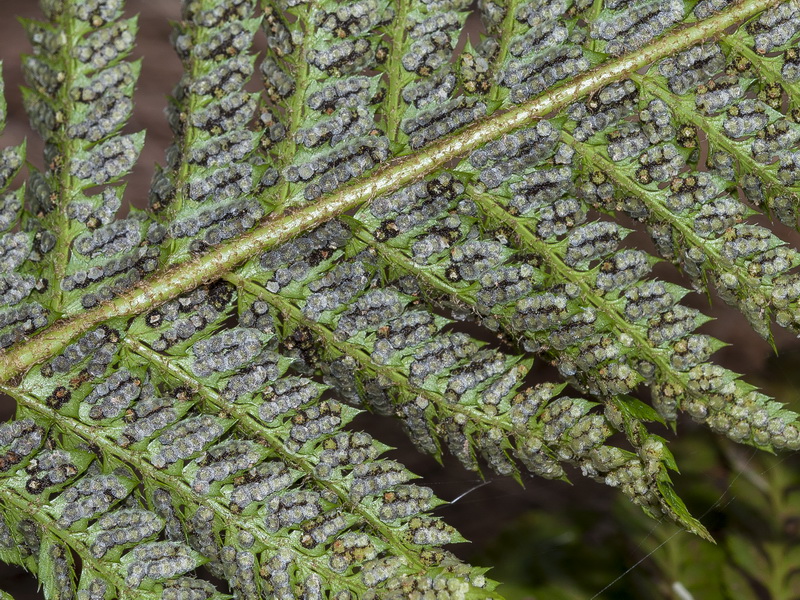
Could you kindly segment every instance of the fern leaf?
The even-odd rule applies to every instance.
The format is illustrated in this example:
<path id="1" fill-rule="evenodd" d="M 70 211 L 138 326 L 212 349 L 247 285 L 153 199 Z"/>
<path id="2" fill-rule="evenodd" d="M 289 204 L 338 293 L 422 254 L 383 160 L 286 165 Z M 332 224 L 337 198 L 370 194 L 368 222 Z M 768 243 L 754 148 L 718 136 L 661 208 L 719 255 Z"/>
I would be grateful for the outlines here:
<path id="1" fill-rule="evenodd" d="M 148 207 L 120 215 L 126 177 L 142 149 L 143 134 L 126 129 L 140 62 L 127 60 L 137 28 L 119 0 L 42 0 L 45 21 L 24 21 L 34 52 L 24 58 L 26 110 L 45 143 L 45 169 L 30 168 L 24 186 L 14 182 L 26 158 L 24 145 L 0 152 L 0 383 L 19 408 L 15 419 L 0 426 L 0 558 L 34 571 L 49 598 L 254 598 L 495 597 L 494 582 L 441 547 L 463 538 L 429 511 L 440 503 L 401 463 L 381 456 L 387 447 L 351 425 L 361 409 L 399 418 L 418 448 L 439 458 L 446 449 L 471 470 L 566 479 L 565 465 L 621 491 L 650 516 L 665 516 L 702 537 L 710 537 L 671 488 L 676 462 L 656 427 L 674 422 L 680 409 L 734 440 L 765 449 L 800 447 L 797 416 L 709 358 L 723 343 L 698 331 L 708 318 L 682 303 L 688 289 L 652 276 L 658 259 L 631 245 L 628 229 L 611 219 L 623 212 L 646 224 L 660 253 L 683 269 L 696 289 L 713 289 L 744 312 L 760 335 L 769 338 L 771 320 L 795 330 L 797 253 L 753 218 L 760 209 L 796 226 L 798 142 L 795 38 L 800 31 L 798 2 L 566 1 L 480 1 L 486 36 L 456 51 L 471 9 L 463 0 L 308 2 L 300 0 L 186 0 L 171 39 L 184 69 L 166 110 L 174 142 L 154 177 Z M 564 383 L 529 384 L 535 354 L 552 364 L 585 398 L 564 394 Z M 711 152 L 706 173 L 693 134 L 703 130 Z M 488 343 L 462 329 L 458 318 L 479 324 Z"/>

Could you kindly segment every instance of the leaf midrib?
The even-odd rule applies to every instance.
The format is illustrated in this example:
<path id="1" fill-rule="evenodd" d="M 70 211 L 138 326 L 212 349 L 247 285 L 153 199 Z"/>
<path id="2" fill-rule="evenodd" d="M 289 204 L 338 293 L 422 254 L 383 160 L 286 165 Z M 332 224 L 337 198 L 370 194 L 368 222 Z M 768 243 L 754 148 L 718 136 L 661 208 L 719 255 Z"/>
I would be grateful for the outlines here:
<path id="1" fill-rule="evenodd" d="M 259 227 L 235 238 L 201 256 L 158 272 L 128 292 L 98 307 L 56 322 L 25 342 L 0 353 L 0 382 L 6 382 L 62 350 L 72 339 L 111 318 L 131 316 L 167 301 L 198 286 L 216 279 L 261 252 L 346 211 L 421 178 L 453 159 L 565 106 L 571 102 L 658 60 L 718 34 L 766 9 L 778 4 L 782 0 L 746 0 L 709 19 L 678 28 L 631 54 L 605 63 L 541 96 L 500 114 L 496 113 L 461 132 L 447 137 L 425 149 L 391 161 L 371 174 L 348 185 L 309 206 L 280 215 L 267 217 Z"/>

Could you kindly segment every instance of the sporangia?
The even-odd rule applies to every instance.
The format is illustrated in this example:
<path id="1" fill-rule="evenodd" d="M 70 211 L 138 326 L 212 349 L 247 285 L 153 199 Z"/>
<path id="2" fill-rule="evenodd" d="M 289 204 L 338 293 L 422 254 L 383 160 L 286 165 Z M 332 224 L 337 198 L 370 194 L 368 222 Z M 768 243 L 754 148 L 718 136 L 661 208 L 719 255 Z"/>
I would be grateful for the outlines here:
<path id="1" fill-rule="evenodd" d="M 800 333 L 800 256 L 772 220 L 797 229 L 800 191 L 800 5 L 797 1 L 567 0 L 183 0 L 170 40 L 183 70 L 169 97 L 164 119 L 173 137 L 145 201 L 129 208 L 124 185 L 143 148 L 144 135 L 130 124 L 141 63 L 131 59 L 138 25 L 121 0 L 41 0 L 41 18 L 22 21 L 31 46 L 22 63 L 24 108 L 45 149 L 41 162 L 22 145 L 0 149 L 0 390 L 17 401 L 17 415 L 0 426 L 0 560 L 21 565 L 38 576 L 48 600 L 134 598 L 181 600 L 284 598 L 494 598 L 496 583 L 443 547 L 463 539 L 432 510 L 442 502 L 354 420 L 362 410 L 398 419 L 416 448 L 439 458 L 444 451 L 483 476 L 586 477 L 616 489 L 648 514 L 710 537 L 671 488 L 676 466 L 661 422 L 675 422 L 681 412 L 736 442 L 767 450 L 800 449 L 800 418 L 714 360 L 721 342 L 702 329 L 709 317 L 684 298 L 693 290 L 732 305 L 769 342 L 776 327 Z M 540 382 L 539 362 L 552 363 L 560 381 Z M 663 276 L 669 264 L 678 266 L 681 285 Z M 634 227 L 653 238 L 653 246 L 630 234 Z"/>

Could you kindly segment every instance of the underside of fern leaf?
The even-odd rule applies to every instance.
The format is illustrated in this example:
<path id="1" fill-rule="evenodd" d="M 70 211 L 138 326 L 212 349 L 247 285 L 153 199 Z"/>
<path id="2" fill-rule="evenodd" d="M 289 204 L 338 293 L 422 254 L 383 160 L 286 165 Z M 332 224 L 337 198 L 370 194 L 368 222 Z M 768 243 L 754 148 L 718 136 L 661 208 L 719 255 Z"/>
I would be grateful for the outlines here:
<path id="1" fill-rule="evenodd" d="M 0 383 L 19 408 L 14 420 L 0 425 L 0 559 L 35 572 L 48 598 L 222 598 L 496 598 L 487 570 L 464 564 L 443 547 L 462 538 L 430 511 L 441 502 L 400 463 L 380 456 L 388 448 L 350 425 L 360 410 L 400 419 L 417 448 L 438 457 L 449 451 L 469 470 L 563 479 L 571 472 L 617 488 L 651 516 L 668 518 L 703 537 L 709 535 L 671 488 L 675 463 L 664 436 L 681 411 L 731 439 L 767 450 L 800 448 L 799 417 L 710 358 L 724 343 L 698 330 L 709 318 L 683 302 L 691 287 L 734 305 L 767 340 L 774 325 L 800 333 L 798 252 L 767 227 L 759 213 L 796 229 L 800 188 L 800 3 L 796 0 L 638 0 L 394 0 L 185 0 L 171 40 L 184 69 L 167 102 L 166 117 L 175 139 L 154 174 L 148 203 L 122 211 L 126 177 L 137 160 L 145 135 L 127 128 L 141 62 L 129 59 L 138 26 L 119 0 L 42 0 L 42 19 L 22 22 L 33 48 L 23 59 L 23 99 L 32 127 L 45 142 L 43 169 L 26 164 L 26 145 L 2 149 L 0 161 Z M 660 257 L 636 247 L 617 218 L 644 224 Z M 532 384 L 528 372 L 541 359 L 556 366 L 564 381 Z M 662 259 L 676 264 L 689 287 L 661 280 L 651 270 Z M 484 31 L 456 52 L 471 13 Z"/>

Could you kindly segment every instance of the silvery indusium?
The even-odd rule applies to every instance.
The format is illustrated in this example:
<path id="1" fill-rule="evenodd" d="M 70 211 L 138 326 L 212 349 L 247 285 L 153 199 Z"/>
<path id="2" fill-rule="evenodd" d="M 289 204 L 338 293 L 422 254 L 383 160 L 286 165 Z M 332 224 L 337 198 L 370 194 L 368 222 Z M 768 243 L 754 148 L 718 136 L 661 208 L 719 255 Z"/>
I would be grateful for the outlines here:
<path id="1" fill-rule="evenodd" d="M 653 277 L 655 257 L 631 245 L 614 215 L 628 215 L 650 233 L 661 256 L 679 266 L 689 285 L 714 292 L 739 309 L 765 339 L 773 324 L 800 333 L 798 253 L 753 218 L 760 212 L 796 228 L 800 174 L 800 4 L 797 0 L 590 2 L 584 0 L 478 1 L 484 34 L 455 54 L 472 3 L 467 0 L 327 1 L 186 0 L 172 40 L 184 69 L 165 111 L 175 140 L 154 175 L 148 207 L 119 218 L 125 178 L 138 159 L 144 132 L 125 132 L 141 62 L 129 60 L 137 27 L 118 0 L 42 0 L 43 21 L 24 21 L 33 50 L 22 62 L 28 86 L 21 91 L 32 126 L 45 140 L 44 171 L 28 165 L 25 185 L 17 176 L 28 158 L 24 144 L 1 151 L 0 166 L 0 382 L 19 407 L 14 421 L 0 425 L 0 558 L 35 572 L 49 599 L 132 597 L 205 600 L 229 589 L 238 598 L 456 598 L 497 596 L 484 570 L 463 564 L 441 546 L 462 538 L 429 510 L 441 503 L 397 461 L 379 458 L 386 447 L 347 425 L 363 408 L 399 419 L 421 451 L 450 451 L 469 469 L 564 478 L 564 467 L 618 489 L 652 516 L 664 516 L 705 537 L 707 533 L 670 488 L 674 463 L 656 421 L 674 421 L 680 411 L 737 441 L 765 449 L 800 449 L 798 417 L 710 359 L 722 343 L 697 330 L 708 318 L 681 302 L 688 289 Z M 525 380 L 536 354 L 551 362 L 584 398 L 563 395 L 564 382 L 531 384 Z M 482 343 L 452 321 L 455 316 L 503 336 L 507 344 Z M 253 77 L 264 83 L 258 92 L 246 91 Z"/>

